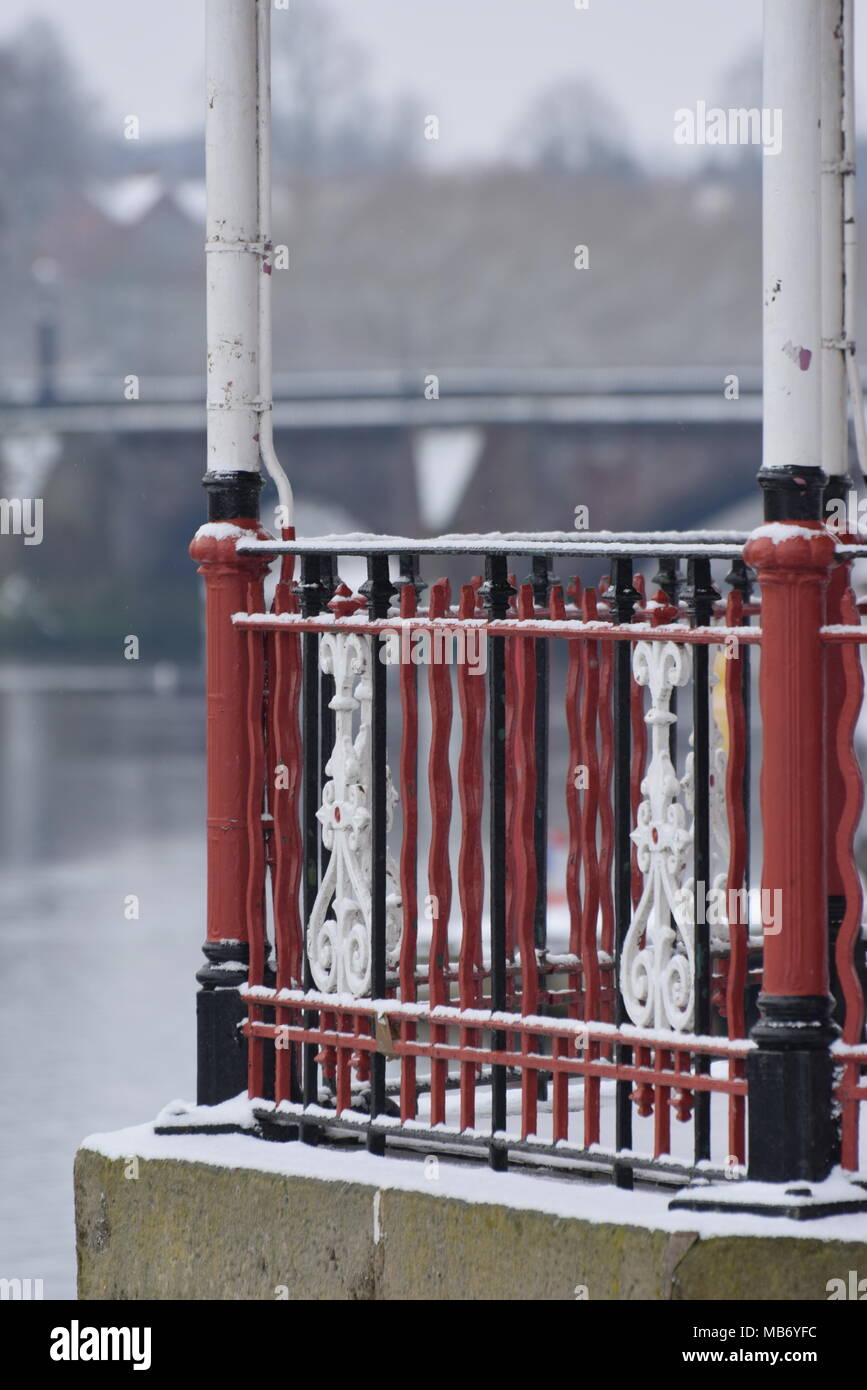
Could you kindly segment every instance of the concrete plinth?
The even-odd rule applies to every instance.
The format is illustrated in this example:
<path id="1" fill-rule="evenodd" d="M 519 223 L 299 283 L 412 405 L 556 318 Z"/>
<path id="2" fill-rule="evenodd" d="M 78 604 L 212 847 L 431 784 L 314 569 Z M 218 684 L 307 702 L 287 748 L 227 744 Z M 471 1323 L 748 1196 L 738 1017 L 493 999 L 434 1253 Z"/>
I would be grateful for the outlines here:
<path id="1" fill-rule="evenodd" d="M 828 1300 L 829 1282 L 857 1271 L 867 1278 L 867 1217 L 856 1215 L 812 1223 L 808 1238 L 793 1222 L 772 1220 L 767 1235 L 760 1218 L 668 1212 L 663 1193 L 618 1193 L 607 1183 L 494 1173 L 467 1164 L 423 1164 L 419 1159 L 375 1158 L 362 1152 L 270 1144 L 244 1135 L 158 1136 L 147 1126 L 90 1139 L 77 1155 L 75 1177 L 80 1299 L 320 1300 Z"/>

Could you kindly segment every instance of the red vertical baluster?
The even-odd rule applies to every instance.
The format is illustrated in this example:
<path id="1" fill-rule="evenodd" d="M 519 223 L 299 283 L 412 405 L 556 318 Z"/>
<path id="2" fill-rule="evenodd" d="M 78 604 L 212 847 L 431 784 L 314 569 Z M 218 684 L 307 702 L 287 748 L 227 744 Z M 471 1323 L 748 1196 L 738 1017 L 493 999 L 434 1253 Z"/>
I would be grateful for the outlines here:
<path id="1" fill-rule="evenodd" d="M 743 695 L 743 671 L 739 648 L 727 652 L 724 677 L 726 713 L 729 743 L 726 770 L 725 797 L 730 846 L 727 886 L 727 903 L 739 903 L 744 885 L 748 829 L 746 824 L 743 789 L 747 733 Z M 745 1037 L 745 993 L 748 959 L 749 914 L 738 907 L 736 913 L 728 912 L 730 952 L 726 994 L 726 1013 L 729 1038 Z M 745 1097 L 732 1095 L 729 1099 L 729 1153 L 742 1165 L 746 1160 L 745 1120 L 746 1116 Z M 731 591 L 726 606 L 726 624 L 730 627 L 740 626 L 743 613 L 743 599 L 739 592 Z M 746 1073 L 743 1059 L 731 1059 L 729 1063 L 730 1079 L 742 1079 Z"/>
<path id="2" fill-rule="evenodd" d="M 843 1041 L 851 1046 L 863 1041 L 865 1003 L 854 955 L 861 929 L 862 887 L 854 855 L 854 842 L 864 800 L 863 778 L 854 745 L 854 732 L 863 701 L 864 679 L 859 647 L 845 643 L 840 649 L 844 694 L 837 722 L 836 747 L 833 751 L 844 790 L 843 803 L 839 806 L 834 848 L 837 873 L 845 900 L 845 909 L 835 948 L 835 963 L 845 1006 Z M 859 1101 L 844 1099 L 842 1103 L 842 1133 L 841 1164 L 846 1170 L 857 1171 L 859 1167 Z M 847 576 L 846 588 L 839 598 L 838 613 L 830 619 L 849 625 L 860 625 L 860 619 Z M 860 1069 L 858 1062 L 846 1062 L 844 1066 L 844 1083 L 851 1088 L 858 1084 Z"/>
<path id="3" fill-rule="evenodd" d="M 265 647 L 262 633 L 252 630 L 247 633 L 248 657 L 248 674 L 246 715 L 248 750 L 247 812 L 248 866 L 246 893 L 246 916 L 249 947 L 249 981 L 254 987 L 264 984 L 267 945 L 265 915 L 265 851 L 263 817 L 265 802 L 264 670 Z M 251 1098 L 261 1098 L 264 1090 L 264 1041 L 251 1030 L 248 1049 L 248 1090 Z M 247 587 L 247 612 L 262 613 L 264 606 L 262 579 L 253 579 Z M 250 1025 L 262 1020 L 262 1009 L 258 1006 L 249 1006 Z"/>
<path id="4" fill-rule="evenodd" d="M 580 800 L 577 788 L 577 781 L 586 762 L 582 745 L 581 716 L 581 697 L 586 643 L 577 637 L 568 641 L 568 661 L 566 685 L 566 720 L 569 743 L 569 754 L 566 783 L 566 799 L 568 830 L 568 852 L 566 870 L 566 893 L 570 922 L 569 953 L 577 957 L 581 955 L 581 839 Z M 571 1016 L 578 1016 L 578 992 L 580 988 L 580 975 L 576 972 L 570 981 L 570 992 L 574 992 L 574 1000 L 570 1007 Z M 580 581 L 576 579 L 570 592 L 580 604 Z M 552 616 L 560 612 L 561 599 L 555 600 L 552 593 Z"/>
<path id="5" fill-rule="evenodd" d="M 429 683 L 431 714 L 431 741 L 429 763 L 429 789 L 432 823 L 428 868 L 429 892 L 433 900 L 433 913 L 429 967 L 429 989 L 431 1008 L 449 1003 L 448 970 L 448 928 L 452 890 L 449 860 L 449 832 L 452 808 L 452 785 L 449 756 L 452 709 L 451 673 L 447 665 L 437 661 L 438 647 L 433 636 Z M 431 1062 L 431 1123 L 435 1125 L 445 1122 L 445 1099 L 448 1064 L 441 1060 Z M 432 621 L 445 616 L 449 605 L 449 584 L 445 578 L 435 582 L 431 588 L 429 614 Z M 431 1040 L 434 1045 L 446 1041 L 447 1029 L 439 1025 L 431 1025 Z"/>
<path id="6" fill-rule="evenodd" d="M 576 639 L 567 642 L 567 671 L 565 707 L 569 746 L 565 789 L 569 836 L 569 845 L 566 869 L 566 894 L 570 917 L 569 953 L 580 956 L 580 890 L 578 866 L 578 808 L 575 781 L 577 769 L 582 765 L 579 717 L 579 704 L 581 684 L 581 641 Z M 553 1132 L 555 1142 L 568 1139 L 568 1074 L 555 1068 L 552 1075 Z M 551 588 L 549 603 L 549 613 L 552 620 L 562 622 L 568 619 L 561 585 Z M 576 968 L 568 973 L 569 1004 L 569 1017 L 579 1017 L 580 974 Z M 567 1055 L 568 1044 L 561 1036 L 553 1041 L 554 1057 Z M 581 584 L 576 578 L 575 586 Z"/>
<path id="7" fill-rule="evenodd" d="M 536 672 L 535 639 L 531 637 L 512 639 L 517 648 L 515 666 L 516 687 L 515 732 L 515 838 L 512 845 L 515 868 L 515 918 L 520 950 L 521 980 L 521 1012 L 524 1017 L 536 1015 L 538 1007 L 538 971 L 535 942 L 535 914 L 537 879 L 535 855 L 535 714 Z M 538 1080 L 534 1069 L 525 1066 L 522 1070 L 522 1138 L 537 1132 Z M 520 587 L 517 616 L 522 620 L 532 620 L 534 616 L 534 597 L 531 583 Z M 522 1033 L 521 1048 L 524 1055 L 531 1055 L 536 1049 L 536 1040 L 530 1033 Z"/>
<path id="8" fill-rule="evenodd" d="M 511 851 L 514 841 L 516 808 L 514 768 L 516 731 L 515 727 L 516 673 L 517 647 L 511 640 L 505 644 L 506 778 L 506 952 L 509 964 L 514 965 L 516 941 L 514 866 Z M 514 1009 L 515 973 L 510 970 L 507 980 L 507 1009 Z M 517 594 L 514 574 L 510 574 L 507 579 L 515 592 L 510 599 L 510 617 L 514 617 Z"/>
<path id="9" fill-rule="evenodd" d="M 632 678 L 631 685 L 630 718 L 631 736 L 630 801 L 633 828 L 637 823 L 638 810 L 641 800 L 641 785 L 646 764 L 647 742 L 647 731 L 644 719 L 644 688 Z M 639 868 L 637 847 L 633 844 L 631 852 L 631 886 L 633 909 L 639 904 L 643 888 L 643 877 Z M 634 586 L 641 595 L 642 605 L 645 600 L 645 579 L 641 574 L 634 577 Z"/>
<path id="10" fill-rule="evenodd" d="M 336 1082 L 335 1109 L 338 1116 L 345 1110 L 350 1109 L 352 1104 L 351 1087 L 351 1075 L 352 1051 L 351 1047 L 343 1045 L 336 1048 Z M 348 1027 L 346 1014 L 340 1012 L 332 1015 L 336 1032 L 344 1039 L 348 1030 L 354 1036 L 352 1015 Z"/>
<path id="11" fill-rule="evenodd" d="M 400 690 L 402 713 L 402 737 L 400 759 L 400 792 L 403 821 L 403 835 L 400 858 L 400 873 L 403 910 L 403 932 L 400 951 L 399 972 L 401 1001 L 412 1002 L 416 999 L 415 973 L 416 969 L 418 909 L 417 890 L 418 818 L 418 704 L 417 667 L 411 662 L 402 661 L 400 669 Z M 402 1121 L 415 1118 L 417 1112 L 416 1057 L 404 1057 L 402 1061 L 400 1103 Z M 417 594 L 413 583 L 405 583 L 400 590 L 400 612 L 403 619 L 414 618 L 417 608 Z M 400 1026 L 402 1042 L 415 1041 L 418 1026 L 409 1020 L 402 1020 Z"/>
<path id="12" fill-rule="evenodd" d="M 271 757 L 268 772 L 272 792 L 275 862 L 273 891 L 275 940 L 277 959 L 277 990 L 299 988 L 302 984 L 302 930 L 299 897 L 303 854 L 299 815 L 303 763 L 299 711 L 301 687 L 301 648 L 299 635 L 287 632 L 275 634 L 273 646 L 273 686 L 271 704 Z M 291 592 L 293 556 L 284 556 L 273 605 L 274 614 L 298 613 L 298 597 Z M 291 1097 L 292 1050 L 280 1047 L 276 1055 L 275 1098 L 278 1102 Z"/>
<path id="13" fill-rule="evenodd" d="M 458 873 L 462 923 L 462 934 L 459 962 L 459 999 L 462 1010 L 479 1005 L 482 961 L 481 927 L 484 886 L 484 869 L 481 826 L 483 805 L 483 737 L 485 721 L 486 685 L 479 668 L 464 662 L 458 669 L 457 677 L 462 723 L 462 737 L 458 775 L 461 810 L 461 842 Z M 472 1128 L 475 1122 L 475 1089 L 476 1067 L 474 1063 L 462 1063 L 460 1071 L 461 1129 Z M 474 617 L 476 591 L 471 584 L 462 587 L 459 613 L 462 622 Z M 470 1048 L 478 1043 L 476 1030 L 461 1030 L 461 1046 Z"/>
<path id="14" fill-rule="evenodd" d="M 581 714 L 581 738 L 586 779 L 581 812 L 581 842 L 585 890 L 581 926 L 581 952 L 584 987 L 584 1020 L 597 1022 L 601 1017 L 600 981 L 597 938 L 600 899 L 597 848 L 597 821 L 599 802 L 599 763 L 597 749 L 597 722 L 599 702 L 599 644 L 594 641 L 581 641 L 585 654 L 585 681 Z M 584 1146 L 600 1142 L 600 1080 L 589 1076 L 584 1083 Z M 582 620 L 589 623 L 598 621 L 596 594 L 591 588 L 583 597 Z M 591 1044 L 584 1052 L 591 1057 L 596 1056 Z"/>
<path id="15" fill-rule="evenodd" d="M 601 925 L 601 947 L 607 958 L 607 981 L 602 1000 L 602 1017 L 604 1021 L 614 1021 L 614 992 L 613 965 L 615 949 L 614 936 L 614 907 L 612 877 L 614 849 L 614 815 L 612 782 L 614 751 L 613 720 L 613 691 L 614 647 L 611 641 L 601 641 L 600 646 L 599 724 L 600 757 L 599 788 L 600 838 L 599 869 L 599 882 Z"/>
<path id="16" fill-rule="evenodd" d="M 654 1089 L 654 1158 L 671 1152 L 671 1123 L 670 1088 L 658 1084 Z M 657 1070 L 666 1071 L 671 1069 L 672 1055 L 670 1051 L 663 1048 L 655 1052 Z"/>
<path id="17" fill-rule="evenodd" d="M 568 1140 L 569 1107 L 568 1102 L 568 1074 L 558 1069 L 555 1064 L 553 1068 L 552 1083 L 552 1136 L 554 1144 Z M 568 1055 L 568 1039 L 562 1035 L 555 1035 L 552 1044 L 552 1056 L 555 1061 Z"/>

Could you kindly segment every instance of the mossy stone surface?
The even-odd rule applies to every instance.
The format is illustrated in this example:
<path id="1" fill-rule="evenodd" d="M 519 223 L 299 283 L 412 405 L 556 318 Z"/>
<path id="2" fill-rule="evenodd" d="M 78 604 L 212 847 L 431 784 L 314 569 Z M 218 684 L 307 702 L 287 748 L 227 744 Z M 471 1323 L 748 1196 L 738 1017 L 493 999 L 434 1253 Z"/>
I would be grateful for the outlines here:
<path id="1" fill-rule="evenodd" d="M 84 1148 L 76 1157 L 75 1184 L 80 1299 L 262 1300 L 605 1301 L 828 1300 L 828 1282 L 856 1270 L 867 1278 L 867 1244 L 792 1237 L 699 1237 L 688 1229 L 674 1233 L 628 1225 L 603 1224 L 531 1210 L 409 1190 L 165 1159 L 110 1159 Z"/>

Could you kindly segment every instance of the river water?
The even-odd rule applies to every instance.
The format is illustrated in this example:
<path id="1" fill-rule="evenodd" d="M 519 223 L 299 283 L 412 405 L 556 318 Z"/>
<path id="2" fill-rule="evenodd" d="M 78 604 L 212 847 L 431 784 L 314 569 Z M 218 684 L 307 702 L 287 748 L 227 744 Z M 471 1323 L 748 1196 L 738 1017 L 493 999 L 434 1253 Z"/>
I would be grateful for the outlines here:
<path id="1" fill-rule="evenodd" d="M 174 1097 L 195 1098 L 195 979 L 204 931 L 204 715 L 202 694 L 188 682 L 163 679 L 156 691 L 134 674 L 87 671 L 37 672 L 0 667 L 0 928 L 3 992 L 0 1022 L 0 1277 L 43 1278 L 45 1299 L 75 1297 L 72 1171 L 76 1146 L 90 1132 L 143 1122 Z"/>

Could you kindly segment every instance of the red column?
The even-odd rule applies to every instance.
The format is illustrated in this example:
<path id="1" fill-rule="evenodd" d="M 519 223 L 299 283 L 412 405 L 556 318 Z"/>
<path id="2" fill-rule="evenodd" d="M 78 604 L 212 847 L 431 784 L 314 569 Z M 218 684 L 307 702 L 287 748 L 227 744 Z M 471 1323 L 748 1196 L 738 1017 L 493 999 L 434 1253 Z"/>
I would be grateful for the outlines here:
<path id="1" fill-rule="evenodd" d="M 790 527 L 776 522 L 757 530 L 747 545 L 744 558 L 757 570 L 762 595 L 760 697 L 762 713 L 762 751 L 761 798 L 764 838 L 763 891 L 780 891 L 782 918 L 765 937 L 764 992 L 772 996 L 827 995 L 829 983 L 825 922 L 827 907 L 826 692 L 824 646 L 818 632 L 825 621 L 826 597 L 836 544 L 819 523 L 800 522 Z"/>
<path id="2" fill-rule="evenodd" d="M 750 1176 L 769 1181 L 824 1178 L 833 1164 L 830 1045 L 836 1031 L 830 1020 L 827 899 L 828 810 L 827 805 L 827 713 L 825 648 L 819 632 L 825 621 L 830 572 L 835 560 L 835 542 L 819 521 L 773 522 L 755 531 L 745 550 L 745 560 L 757 570 L 762 596 L 760 698 L 762 722 L 761 806 L 764 842 L 763 903 L 776 917 L 764 932 L 764 969 L 759 1021 L 751 1034 L 759 1046 L 750 1059 Z"/>
<path id="3" fill-rule="evenodd" d="M 245 634 L 234 629 L 231 614 L 247 610 L 247 583 L 264 575 L 269 562 L 267 557 L 237 555 L 235 542 L 244 534 L 269 539 L 255 518 L 210 523 L 200 528 L 189 549 L 205 581 L 206 615 L 207 784 L 207 934 L 203 948 L 207 962 L 196 976 L 203 988 L 198 999 L 199 1041 L 199 1103 L 213 1104 L 238 1093 L 244 1086 L 244 1054 L 237 1040 L 237 1025 L 243 1011 L 235 988 L 246 980 L 248 951 L 245 897 L 249 856 L 246 806 L 249 760 L 246 716 L 248 661 Z"/>

